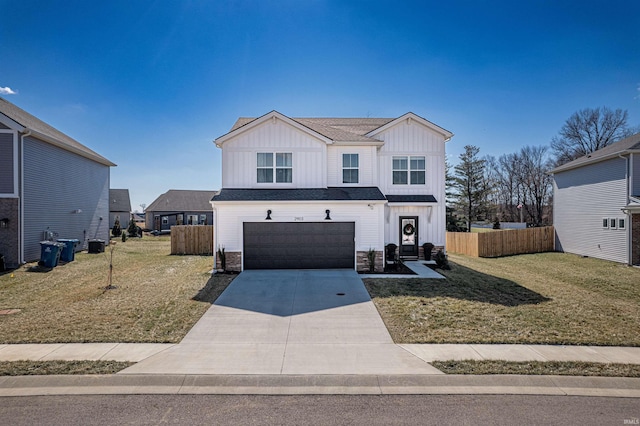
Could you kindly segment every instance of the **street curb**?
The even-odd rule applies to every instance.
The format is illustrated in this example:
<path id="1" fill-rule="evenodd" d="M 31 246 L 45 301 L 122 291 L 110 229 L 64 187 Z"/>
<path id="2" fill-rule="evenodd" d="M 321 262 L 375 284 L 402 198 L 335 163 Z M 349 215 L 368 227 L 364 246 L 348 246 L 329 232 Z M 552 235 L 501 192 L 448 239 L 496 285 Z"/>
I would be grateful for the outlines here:
<path id="1" fill-rule="evenodd" d="M 422 376 L 404 375 L 240 375 L 68 375 L 62 376 L 0 376 L 0 397 L 55 395 L 146 394 L 191 395 L 195 394 L 260 395 L 408 395 L 412 394 L 435 395 L 542 395 L 640 398 L 640 378 L 579 377 L 575 376 L 480 375 L 428 375 Z"/>

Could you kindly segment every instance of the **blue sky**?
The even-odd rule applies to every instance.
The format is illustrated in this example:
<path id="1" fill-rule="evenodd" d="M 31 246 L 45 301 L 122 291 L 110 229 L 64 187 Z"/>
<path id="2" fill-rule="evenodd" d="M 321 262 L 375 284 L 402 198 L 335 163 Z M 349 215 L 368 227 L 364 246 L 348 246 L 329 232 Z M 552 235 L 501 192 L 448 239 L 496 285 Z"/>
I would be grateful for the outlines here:
<path id="1" fill-rule="evenodd" d="M 274 109 L 288 116 L 397 117 L 411 110 L 456 134 L 446 147 L 453 164 L 466 144 L 479 146 L 481 155 L 499 156 L 527 145 L 547 145 L 568 117 L 577 110 L 602 106 L 628 110 L 630 126 L 640 126 L 640 1 L 582 1 L 373 1 L 271 0 L 251 1 L 64 1 L 0 0 L 2 19 L 0 25 L 0 86 L 17 93 L 1 95 L 118 164 L 111 172 L 111 188 L 129 188 L 134 210 L 169 189 L 220 189 L 220 152 L 211 141 L 227 132 L 239 116 L 260 116 Z"/>

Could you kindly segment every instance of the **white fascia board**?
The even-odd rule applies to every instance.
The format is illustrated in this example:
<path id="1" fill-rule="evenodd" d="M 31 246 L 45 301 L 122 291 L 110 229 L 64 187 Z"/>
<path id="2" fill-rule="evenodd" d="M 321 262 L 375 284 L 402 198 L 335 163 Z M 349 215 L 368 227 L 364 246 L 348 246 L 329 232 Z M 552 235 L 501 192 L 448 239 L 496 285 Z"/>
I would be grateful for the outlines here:
<path id="1" fill-rule="evenodd" d="M 225 142 L 236 137 L 241 134 L 258 126 L 270 120 L 280 120 L 299 130 L 312 136 L 328 144 L 333 144 L 334 141 L 320 134 L 292 119 L 274 110 L 244 125 L 214 140 L 215 145 L 220 148 Z"/>
<path id="2" fill-rule="evenodd" d="M 422 125 L 440 134 L 445 138 L 445 142 L 448 142 L 454 135 L 453 133 L 411 112 L 408 112 L 400 117 L 366 134 L 369 137 L 373 137 L 378 134 L 406 120 L 413 120 Z"/>

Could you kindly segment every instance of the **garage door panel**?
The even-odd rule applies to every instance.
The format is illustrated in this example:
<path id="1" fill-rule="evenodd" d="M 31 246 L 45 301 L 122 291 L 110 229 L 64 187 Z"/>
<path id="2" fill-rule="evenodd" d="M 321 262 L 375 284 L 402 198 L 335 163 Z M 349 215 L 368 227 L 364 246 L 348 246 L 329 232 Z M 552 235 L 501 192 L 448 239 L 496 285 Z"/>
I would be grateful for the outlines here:
<path id="1" fill-rule="evenodd" d="M 353 268 L 355 247 L 354 238 L 356 225 L 352 222 L 329 222 L 305 223 L 295 222 L 289 223 L 273 222 L 271 223 L 244 223 L 244 269 L 310 269 L 333 268 Z"/>

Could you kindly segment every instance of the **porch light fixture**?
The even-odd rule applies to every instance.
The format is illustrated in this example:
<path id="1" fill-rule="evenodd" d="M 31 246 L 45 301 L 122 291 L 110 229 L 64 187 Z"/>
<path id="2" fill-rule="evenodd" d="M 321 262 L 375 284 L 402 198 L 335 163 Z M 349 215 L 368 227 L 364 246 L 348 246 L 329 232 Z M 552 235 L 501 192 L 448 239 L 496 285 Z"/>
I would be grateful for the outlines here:
<path id="1" fill-rule="evenodd" d="M 328 209 L 326 210 L 325 211 L 326 215 L 325 220 L 331 220 L 330 214 L 330 210 Z"/>
<path id="2" fill-rule="evenodd" d="M 271 215 L 272 211 L 271 210 L 267 210 L 267 215 L 265 219 L 266 220 L 272 220 Z"/>

